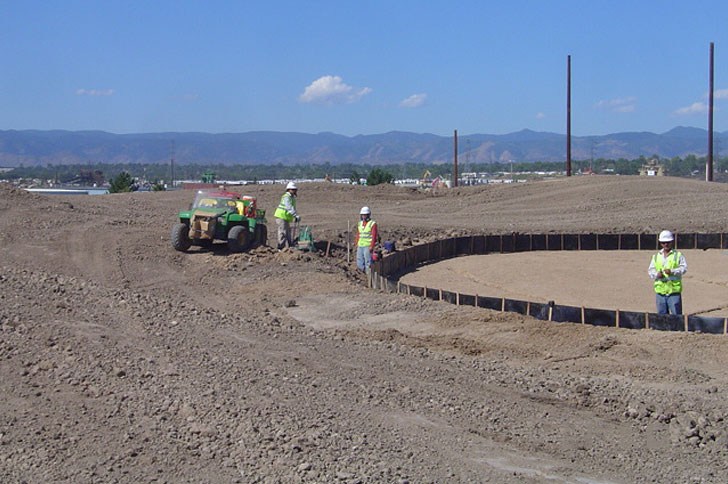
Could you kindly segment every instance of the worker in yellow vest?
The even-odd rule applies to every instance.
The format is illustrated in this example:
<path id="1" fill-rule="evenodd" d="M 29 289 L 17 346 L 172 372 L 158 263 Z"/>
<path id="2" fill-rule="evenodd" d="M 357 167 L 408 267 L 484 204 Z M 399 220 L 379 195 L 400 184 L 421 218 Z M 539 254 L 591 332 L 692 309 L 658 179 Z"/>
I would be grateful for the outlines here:
<path id="1" fill-rule="evenodd" d="M 357 253 L 357 267 L 362 271 L 368 274 L 370 266 L 372 262 L 372 256 L 377 240 L 378 235 L 376 222 L 371 219 L 371 209 L 367 206 L 363 206 L 360 211 L 360 221 L 357 225 L 356 241 Z"/>
<path id="2" fill-rule="evenodd" d="M 282 249 L 286 247 L 292 247 L 293 243 L 291 236 L 291 228 L 290 224 L 294 221 L 299 222 L 300 218 L 296 210 L 297 185 L 293 182 L 289 182 L 286 187 L 286 191 L 283 195 L 279 204 L 274 214 L 276 220 L 278 249 Z"/>
<path id="3" fill-rule="evenodd" d="M 674 242 L 674 235 L 668 230 L 663 230 L 658 237 L 661 248 L 659 252 L 653 255 L 648 270 L 648 274 L 654 281 L 654 288 L 656 295 L 657 314 L 682 314 L 682 276 L 687 272 L 687 264 L 684 256 L 678 251 L 673 248 Z"/>

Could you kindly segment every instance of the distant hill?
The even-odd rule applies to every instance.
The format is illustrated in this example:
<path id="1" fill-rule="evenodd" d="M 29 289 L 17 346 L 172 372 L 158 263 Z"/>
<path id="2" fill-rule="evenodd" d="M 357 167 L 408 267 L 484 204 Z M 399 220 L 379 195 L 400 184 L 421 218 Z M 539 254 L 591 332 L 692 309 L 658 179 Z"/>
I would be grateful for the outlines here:
<path id="1" fill-rule="evenodd" d="M 169 163 L 172 140 L 175 150 L 175 161 L 180 164 L 235 164 L 358 163 L 379 164 L 409 162 L 443 163 L 452 161 L 453 151 L 452 137 L 395 131 L 382 134 L 347 136 L 326 132 L 315 134 L 266 131 L 216 134 L 192 132 L 178 132 L 135 134 L 114 134 L 102 131 L 24 130 L 0 130 L 0 166 L 26 166 L 95 163 Z M 628 132 L 597 136 L 572 137 L 572 158 L 576 160 L 593 158 L 632 159 L 642 156 L 683 157 L 692 154 L 703 156 L 707 153 L 707 131 L 699 128 L 678 127 L 661 134 L 646 132 Z M 459 160 L 483 163 L 501 161 L 561 161 L 565 159 L 566 135 L 523 130 L 503 135 L 476 134 L 459 136 Z M 728 153 L 728 131 L 715 134 L 717 152 Z"/>

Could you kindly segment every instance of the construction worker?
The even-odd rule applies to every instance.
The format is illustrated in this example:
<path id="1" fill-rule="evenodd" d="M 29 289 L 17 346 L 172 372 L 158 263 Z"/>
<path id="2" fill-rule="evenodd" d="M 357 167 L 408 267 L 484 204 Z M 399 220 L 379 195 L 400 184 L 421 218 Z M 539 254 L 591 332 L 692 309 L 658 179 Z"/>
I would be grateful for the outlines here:
<path id="1" fill-rule="evenodd" d="M 371 219 L 371 209 L 367 206 L 363 206 L 360 211 L 360 221 L 357 225 L 356 243 L 357 251 L 357 265 L 358 269 L 368 274 L 372 260 L 372 256 L 377 240 L 378 235 L 376 222 Z"/>
<path id="2" fill-rule="evenodd" d="M 291 236 L 291 228 L 290 224 L 294 221 L 299 222 L 300 218 L 296 210 L 297 185 L 293 182 L 289 182 L 278 206 L 274 214 L 276 220 L 277 230 L 278 250 L 282 249 L 286 247 L 292 247 L 293 243 Z"/>
<path id="3" fill-rule="evenodd" d="M 658 240 L 661 247 L 657 254 L 653 255 L 648 270 L 648 274 L 654 281 L 654 289 L 656 293 L 656 305 L 658 314 L 682 314 L 682 276 L 687 272 L 687 264 L 684 256 L 678 251 L 673 248 L 674 242 L 674 234 L 668 230 L 663 230 L 659 235 Z"/>

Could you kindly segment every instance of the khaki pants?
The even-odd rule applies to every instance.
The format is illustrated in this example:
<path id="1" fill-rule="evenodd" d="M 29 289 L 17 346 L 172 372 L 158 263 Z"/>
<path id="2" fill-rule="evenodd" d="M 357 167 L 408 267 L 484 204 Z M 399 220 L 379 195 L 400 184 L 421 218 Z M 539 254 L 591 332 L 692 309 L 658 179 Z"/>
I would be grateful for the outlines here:
<path id="1" fill-rule="evenodd" d="M 276 217 L 277 235 L 277 239 L 278 249 L 282 249 L 286 247 L 292 247 L 291 235 L 290 223 L 287 221 Z"/>

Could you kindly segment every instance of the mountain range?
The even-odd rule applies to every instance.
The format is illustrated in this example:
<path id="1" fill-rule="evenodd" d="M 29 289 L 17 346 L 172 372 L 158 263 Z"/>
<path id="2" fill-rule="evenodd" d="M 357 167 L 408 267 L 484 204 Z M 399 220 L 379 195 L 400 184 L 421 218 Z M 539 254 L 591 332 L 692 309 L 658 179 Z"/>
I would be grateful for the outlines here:
<path id="1" fill-rule="evenodd" d="M 394 131 L 382 134 L 347 136 L 326 132 L 316 134 L 264 131 L 216 134 L 197 132 L 174 132 L 131 134 L 115 134 L 102 131 L 24 130 L 0 130 L 0 167 L 98 163 L 168 163 L 172 157 L 179 164 L 269 164 L 350 163 L 375 165 L 408 162 L 440 163 L 451 162 L 453 157 L 453 136 Z M 633 159 L 641 156 L 684 157 L 691 154 L 703 157 L 707 152 L 707 130 L 690 127 L 676 127 L 664 133 L 626 132 L 595 136 L 572 136 L 572 159 Z M 465 163 L 565 161 L 566 135 L 525 130 L 502 135 L 482 134 L 458 135 L 459 162 Z M 728 131 L 714 134 L 714 156 L 728 152 Z"/>

